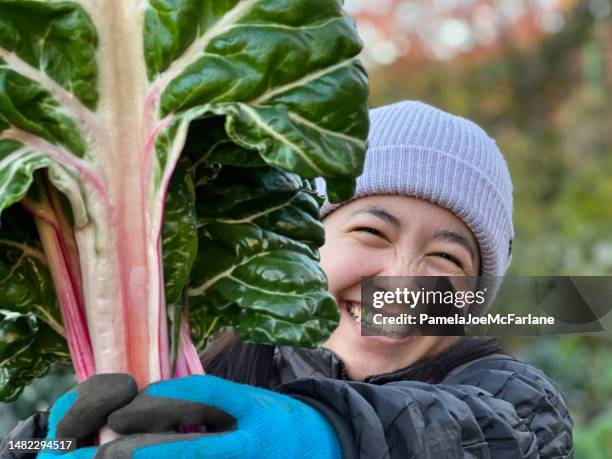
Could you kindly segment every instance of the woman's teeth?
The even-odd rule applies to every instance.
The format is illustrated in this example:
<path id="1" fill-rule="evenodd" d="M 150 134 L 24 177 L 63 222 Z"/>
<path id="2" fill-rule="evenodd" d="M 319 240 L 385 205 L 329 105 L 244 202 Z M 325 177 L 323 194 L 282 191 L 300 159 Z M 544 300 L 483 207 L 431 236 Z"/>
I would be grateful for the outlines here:
<path id="1" fill-rule="evenodd" d="M 374 333 L 370 336 L 383 336 L 400 338 L 407 336 L 410 326 L 406 325 L 393 325 L 388 324 L 374 328 Z M 366 310 L 363 325 L 361 322 L 361 304 L 353 302 L 345 302 L 345 308 L 356 322 L 362 326 L 371 327 L 374 322 L 373 316 L 374 312 L 370 310 Z"/>
<path id="2" fill-rule="evenodd" d="M 361 307 L 358 303 L 354 303 L 350 302 L 352 303 L 348 303 L 347 308 L 348 311 L 351 316 L 358 322 L 360 322 L 361 318 Z"/>

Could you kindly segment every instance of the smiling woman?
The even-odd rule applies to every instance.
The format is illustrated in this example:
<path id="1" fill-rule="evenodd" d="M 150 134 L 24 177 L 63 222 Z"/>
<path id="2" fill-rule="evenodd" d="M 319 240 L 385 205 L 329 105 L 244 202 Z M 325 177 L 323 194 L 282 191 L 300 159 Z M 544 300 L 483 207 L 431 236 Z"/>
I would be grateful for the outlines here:
<path id="1" fill-rule="evenodd" d="M 100 457 L 201 457 L 202 450 L 217 458 L 235 457 L 350 458 L 565 458 L 572 457 L 572 422 L 564 400 L 556 387 L 542 372 L 505 354 L 496 340 L 470 337 L 407 336 L 361 336 L 361 279 L 365 276 L 503 276 L 508 265 L 512 238 L 512 184 L 506 164 L 494 141 L 475 124 L 419 102 L 404 102 L 370 111 L 371 127 L 364 169 L 352 198 L 342 203 L 325 202 L 320 210 L 325 229 L 325 243 L 319 252 L 330 290 L 340 309 L 340 324 L 321 347 L 314 349 L 285 346 L 277 347 L 243 343 L 228 333 L 214 341 L 203 357 L 209 375 L 165 381 L 147 387 L 129 404 L 110 416 L 109 425 L 120 434 L 150 433 L 125 437 L 102 447 Z M 83 421 L 81 416 L 70 416 L 71 406 L 58 402 L 51 412 L 50 438 Z M 215 427 L 216 435 L 188 434 L 156 434 L 176 428 L 177 418 Z M 84 416 L 87 412 L 73 392 L 71 400 Z M 76 391 L 95 390 L 95 382 Z M 320 192 L 325 195 L 325 182 L 318 182 Z M 471 313 L 485 313 L 486 304 Z M 219 432 L 220 417 L 227 421 Z"/>
<path id="2" fill-rule="evenodd" d="M 361 277 L 380 276 L 477 276 L 480 268 L 480 259 L 478 245 L 469 228 L 451 212 L 428 201 L 406 196 L 384 195 L 374 195 L 361 197 L 337 209 L 325 218 L 326 242 L 321 251 L 321 264 L 328 278 L 330 289 L 341 308 L 341 322 L 324 346 L 334 351 L 344 360 L 349 376 L 355 379 L 362 379 L 368 375 L 379 374 L 408 366 L 417 360 L 439 352 L 457 340 L 453 337 L 434 336 L 413 338 L 410 346 L 406 346 L 402 340 L 373 336 L 361 336 L 360 324 L 354 320 L 355 316 L 360 317 Z"/>

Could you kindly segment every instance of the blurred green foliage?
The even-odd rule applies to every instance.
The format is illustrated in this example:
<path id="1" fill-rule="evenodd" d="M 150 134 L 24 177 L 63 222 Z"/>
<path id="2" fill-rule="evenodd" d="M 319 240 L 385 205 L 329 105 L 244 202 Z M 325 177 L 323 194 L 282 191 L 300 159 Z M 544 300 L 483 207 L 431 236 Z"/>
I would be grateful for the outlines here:
<path id="1" fill-rule="evenodd" d="M 509 275 L 612 275 L 612 21 L 610 17 L 598 20 L 592 16 L 588 2 L 582 2 L 565 17 L 565 25 L 558 33 L 548 36 L 529 49 L 520 49 L 507 42 L 500 45 L 499 52 L 485 59 L 457 58 L 450 61 L 435 61 L 417 66 L 401 60 L 391 66 L 371 72 L 371 105 L 377 106 L 403 99 L 420 99 L 478 122 L 496 141 L 504 153 L 513 177 L 515 238 Z M 559 384 L 567 400 L 576 425 L 574 434 L 577 459 L 612 458 L 612 363 L 610 359 L 612 323 L 607 323 L 608 336 L 573 336 L 508 339 L 503 342 L 512 353 L 542 369 Z"/>

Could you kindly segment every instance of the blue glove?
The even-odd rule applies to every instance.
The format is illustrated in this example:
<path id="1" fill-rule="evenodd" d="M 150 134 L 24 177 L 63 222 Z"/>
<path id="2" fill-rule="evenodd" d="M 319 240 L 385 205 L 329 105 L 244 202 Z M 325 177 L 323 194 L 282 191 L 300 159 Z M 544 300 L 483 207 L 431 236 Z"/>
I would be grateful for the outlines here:
<path id="1" fill-rule="evenodd" d="M 326 419 L 312 407 L 288 396 L 256 387 L 230 382 L 217 377 L 205 375 L 163 381 L 149 385 L 130 403 L 109 416 L 109 424 L 114 431 L 125 436 L 104 445 L 97 450 L 96 459 L 107 458 L 160 459 L 231 458 L 269 459 L 274 458 L 341 458 L 341 448 L 335 431 Z M 206 425 L 207 433 L 185 433 L 169 432 L 180 427 Z"/>
<path id="2" fill-rule="evenodd" d="M 124 406 L 137 395 L 137 386 L 133 378 L 126 374 L 100 374 L 92 377 L 61 396 L 53 405 L 49 415 L 47 441 L 66 439 L 75 439 L 78 449 L 68 452 L 57 450 L 44 450 L 37 455 L 38 459 L 92 459 L 96 451 L 96 447 L 82 447 L 83 445 L 92 444 L 96 434 L 107 422 L 108 415 L 115 410 Z"/>

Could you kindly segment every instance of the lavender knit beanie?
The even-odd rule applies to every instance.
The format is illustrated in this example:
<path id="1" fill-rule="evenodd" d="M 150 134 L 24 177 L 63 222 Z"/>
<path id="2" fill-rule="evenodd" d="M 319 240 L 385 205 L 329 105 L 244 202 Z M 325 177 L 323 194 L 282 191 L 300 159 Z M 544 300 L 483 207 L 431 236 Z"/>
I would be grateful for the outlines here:
<path id="1" fill-rule="evenodd" d="M 506 163 L 494 140 L 473 122 L 417 101 L 405 101 L 370 110 L 370 132 L 363 174 L 357 179 L 355 192 L 351 200 L 364 196 L 382 194 L 402 195 L 425 199 L 451 211 L 466 224 L 473 234 L 479 245 L 481 256 L 481 277 L 504 276 L 510 260 L 511 242 L 514 237 L 512 218 L 512 183 Z M 333 205 L 326 199 L 320 211 L 321 218 L 347 202 Z M 317 190 L 325 196 L 325 182 L 317 178 Z"/>

